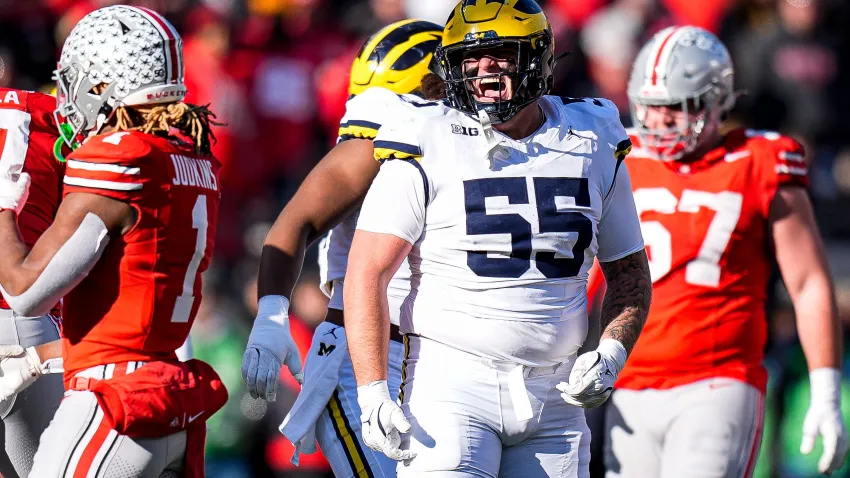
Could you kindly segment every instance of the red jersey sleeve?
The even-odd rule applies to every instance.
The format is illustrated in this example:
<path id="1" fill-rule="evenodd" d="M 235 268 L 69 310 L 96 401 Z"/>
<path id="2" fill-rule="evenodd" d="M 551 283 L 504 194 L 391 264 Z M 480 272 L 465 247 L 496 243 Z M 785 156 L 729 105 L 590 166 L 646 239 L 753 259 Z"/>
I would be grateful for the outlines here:
<path id="1" fill-rule="evenodd" d="M 607 289 L 607 285 L 598 260 L 594 260 L 594 263 L 588 274 L 587 294 L 588 312 L 589 313 L 592 307 L 599 297 L 604 295 Z"/>
<path id="2" fill-rule="evenodd" d="M 778 188 L 785 186 L 793 186 L 807 188 L 809 184 L 808 175 L 808 166 L 804 147 L 796 140 L 778 133 L 747 130 L 748 146 L 761 168 L 763 179 L 765 185 L 762 206 L 765 217 L 769 215 L 769 209 Z"/>
<path id="3" fill-rule="evenodd" d="M 117 132 L 93 137 L 68 156 L 64 181 L 63 197 L 76 192 L 95 194 L 126 202 L 137 202 L 145 193 L 145 188 L 155 188 L 151 172 L 150 162 L 151 146 L 139 132 Z"/>
<path id="4" fill-rule="evenodd" d="M 772 142 L 773 150 L 770 154 L 774 159 L 774 169 L 777 186 L 797 186 L 807 188 L 809 184 L 808 175 L 808 169 L 805 149 L 800 143 L 789 137 L 783 136 Z"/>

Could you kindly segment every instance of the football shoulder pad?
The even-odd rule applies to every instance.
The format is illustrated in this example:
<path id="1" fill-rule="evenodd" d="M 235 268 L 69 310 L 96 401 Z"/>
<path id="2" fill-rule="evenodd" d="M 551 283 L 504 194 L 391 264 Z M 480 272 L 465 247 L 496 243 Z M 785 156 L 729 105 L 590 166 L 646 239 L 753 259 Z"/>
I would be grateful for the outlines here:
<path id="1" fill-rule="evenodd" d="M 775 180 L 778 186 L 791 186 L 808 187 L 808 167 L 805 149 L 799 142 L 792 138 L 773 131 L 767 131 L 748 129 L 744 132 L 747 139 L 747 147 L 753 155 L 755 160 L 764 165 L 767 170 L 765 174 Z"/>
<path id="2" fill-rule="evenodd" d="M 122 131 L 93 136 L 67 157 L 64 194 L 75 192 L 84 192 L 97 194 L 121 200 L 128 200 L 141 195 L 145 187 L 155 180 L 150 161 L 154 147 L 151 141 L 155 138 L 150 135 L 134 131 Z"/>

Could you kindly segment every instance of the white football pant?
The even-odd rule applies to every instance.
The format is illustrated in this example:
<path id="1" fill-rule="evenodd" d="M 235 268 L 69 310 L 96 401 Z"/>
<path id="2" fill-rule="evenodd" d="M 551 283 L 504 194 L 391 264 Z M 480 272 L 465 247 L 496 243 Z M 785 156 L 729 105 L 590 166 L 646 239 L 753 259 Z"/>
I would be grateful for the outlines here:
<path id="1" fill-rule="evenodd" d="M 758 456 L 763 426 L 763 395 L 754 386 L 728 378 L 713 378 L 666 390 L 615 390 L 609 402 L 606 417 L 605 465 L 608 478 L 747 478 L 751 476 Z"/>
<path id="2" fill-rule="evenodd" d="M 409 449 L 418 454 L 415 458 L 398 466 L 399 478 L 420 476 L 449 477 L 552 477 L 587 478 L 590 458 L 590 431 L 586 424 L 583 409 L 569 405 L 562 400 L 555 384 L 568 379 L 575 356 L 565 363 L 550 367 L 531 368 L 511 363 L 497 363 L 418 336 L 407 336 L 407 347 L 402 394 L 403 410 L 413 426 L 411 433 L 402 435 L 402 449 Z"/>
<path id="3" fill-rule="evenodd" d="M 64 389 L 61 374 L 46 374 L 21 393 L 7 400 L 0 401 L 0 437 L 3 441 L 3 446 L 0 452 L 0 475 L 6 478 L 25 477 L 29 475 L 40 436 L 47 427 L 61 401 Z M 26 347 L 38 345 L 57 340 L 59 336 L 57 325 L 49 315 L 36 318 L 27 318 L 18 316 L 8 309 L 0 309 L 0 343 L 6 345 L 17 344 Z"/>
<path id="4" fill-rule="evenodd" d="M 186 432 L 182 431 L 162 438 L 144 439 L 135 439 L 119 434 L 109 427 L 94 394 L 88 391 L 68 391 L 53 419 L 41 437 L 30 478 L 70 478 L 75 477 L 102 478 L 151 478 L 183 476 L 186 448 Z M 111 364 L 92 367 L 76 375 L 104 379 L 111 378 L 117 369 L 124 370 L 124 365 Z M 131 373 L 144 362 L 127 362 L 126 373 Z"/>

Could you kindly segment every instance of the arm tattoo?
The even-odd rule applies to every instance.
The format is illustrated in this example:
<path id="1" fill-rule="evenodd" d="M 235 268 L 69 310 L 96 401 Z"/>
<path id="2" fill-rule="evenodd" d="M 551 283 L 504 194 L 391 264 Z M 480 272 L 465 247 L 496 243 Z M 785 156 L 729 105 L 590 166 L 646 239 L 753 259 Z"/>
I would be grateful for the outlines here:
<path id="1" fill-rule="evenodd" d="M 618 260 L 599 263 L 607 284 L 607 290 L 603 300 L 601 316 L 602 338 L 612 338 L 621 342 L 629 353 L 637 341 L 647 317 L 651 301 L 652 285 L 646 253 L 642 250 Z"/>

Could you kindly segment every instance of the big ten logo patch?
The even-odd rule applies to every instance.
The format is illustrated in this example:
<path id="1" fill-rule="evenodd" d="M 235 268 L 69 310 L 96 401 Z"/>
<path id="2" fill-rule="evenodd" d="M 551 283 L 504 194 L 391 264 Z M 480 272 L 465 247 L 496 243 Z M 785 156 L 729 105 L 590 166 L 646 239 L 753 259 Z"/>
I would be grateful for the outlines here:
<path id="1" fill-rule="evenodd" d="M 480 131 L 476 128 L 470 128 L 455 124 L 452 124 L 452 133 L 455 134 L 470 136 L 478 136 Z"/>

